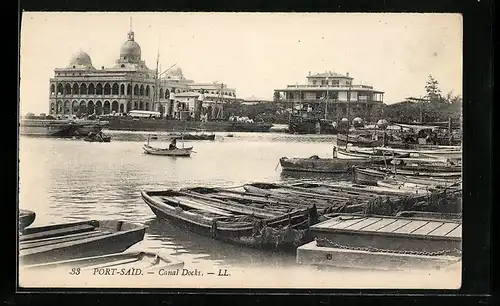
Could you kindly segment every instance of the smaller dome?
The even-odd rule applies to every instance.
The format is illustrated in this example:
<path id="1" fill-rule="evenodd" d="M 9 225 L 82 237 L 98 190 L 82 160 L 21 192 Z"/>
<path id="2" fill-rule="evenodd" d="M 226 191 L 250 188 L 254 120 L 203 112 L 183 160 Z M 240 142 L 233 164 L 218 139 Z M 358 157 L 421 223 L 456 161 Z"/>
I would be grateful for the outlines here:
<path id="1" fill-rule="evenodd" d="M 348 120 L 347 118 L 343 118 L 342 117 L 341 122 L 346 122 L 347 124 Z"/>
<path id="2" fill-rule="evenodd" d="M 353 119 L 352 123 L 355 127 L 359 127 L 363 126 L 363 120 L 361 118 L 357 117 Z"/>
<path id="3" fill-rule="evenodd" d="M 85 52 L 81 51 L 76 53 L 71 57 L 69 66 L 70 68 L 77 67 L 83 67 L 81 66 L 87 67 L 91 67 L 92 65 L 91 59 L 89 55 Z"/>
<path id="4" fill-rule="evenodd" d="M 379 121 L 378 119 L 377 126 L 377 127 L 383 129 L 387 128 L 388 124 L 388 121 L 384 119 L 380 119 Z"/>

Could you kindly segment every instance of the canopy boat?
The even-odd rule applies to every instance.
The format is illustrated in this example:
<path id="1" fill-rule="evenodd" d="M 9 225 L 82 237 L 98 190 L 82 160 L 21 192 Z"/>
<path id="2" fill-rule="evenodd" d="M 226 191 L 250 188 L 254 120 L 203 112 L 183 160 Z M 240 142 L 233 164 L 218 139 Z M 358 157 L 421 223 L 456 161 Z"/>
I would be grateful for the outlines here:
<path id="1" fill-rule="evenodd" d="M 33 264 L 57 261 L 122 252 L 131 246 L 144 239 L 146 227 L 127 222 L 114 220 L 90 220 L 85 221 L 28 228 L 23 231 L 19 238 L 19 259 L 24 264 Z"/>
<path id="2" fill-rule="evenodd" d="M 141 191 L 141 197 L 150 208 L 159 218 L 167 220 L 173 224 L 211 238 L 241 245 L 259 248 L 292 249 L 311 239 L 308 235 L 308 228 L 316 218 L 316 211 L 314 206 L 310 209 L 293 209 L 288 212 L 258 209 L 258 207 L 249 207 L 245 208 L 241 205 L 236 205 L 228 201 L 218 201 L 178 190 L 166 190 L 164 191 Z"/>
<path id="3" fill-rule="evenodd" d="M 33 223 L 36 217 L 36 213 L 32 211 L 23 209 L 20 209 L 19 212 L 19 230 L 23 230 L 27 227 Z"/>
<path id="4" fill-rule="evenodd" d="M 25 266 L 22 268 L 37 270 L 62 269 L 67 268 L 69 270 L 76 267 L 80 268 L 83 274 L 86 270 L 90 273 L 96 272 L 111 268 L 121 271 L 133 271 L 139 269 L 144 273 L 151 271 L 156 272 L 161 269 L 182 269 L 184 266 L 184 262 L 172 256 L 166 254 L 141 251 L 126 251 L 121 253 L 109 254 L 82 258 L 30 265 Z"/>
<path id="5" fill-rule="evenodd" d="M 377 157 L 359 158 L 320 158 L 317 156 L 313 156 L 308 158 L 292 158 L 282 157 L 279 161 L 281 166 L 284 171 L 298 171 L 303 172 L 326 173 L 341 173 L 350 172 L 354 166 L 367 166 L 384 164 L 384 158 Z"/>
<path id="6" fill-rule="evenodd" d="M 167 156 L 171 156 L 188 157 L 191 155 L 193 147 L 178 148 L 172 149 L 166 149 L 153 147 L 149 145 L 146 144 L 142 147 L 146 154 L 156 155 Z"/>

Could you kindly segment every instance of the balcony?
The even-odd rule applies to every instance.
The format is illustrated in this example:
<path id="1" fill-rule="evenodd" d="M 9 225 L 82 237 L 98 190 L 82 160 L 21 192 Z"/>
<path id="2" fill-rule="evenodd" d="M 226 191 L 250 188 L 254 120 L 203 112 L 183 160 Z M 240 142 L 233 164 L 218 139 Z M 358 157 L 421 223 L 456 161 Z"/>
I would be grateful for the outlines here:
<path id="1" fill-rule="evenodd" d="M 287 85 L 287 89 L 338 89 L 346 89 L 350 88 L 353 89 L 373 89 L 373 86 L 365 85 L 327 85 L 321 84 L 319 85 Z"/>

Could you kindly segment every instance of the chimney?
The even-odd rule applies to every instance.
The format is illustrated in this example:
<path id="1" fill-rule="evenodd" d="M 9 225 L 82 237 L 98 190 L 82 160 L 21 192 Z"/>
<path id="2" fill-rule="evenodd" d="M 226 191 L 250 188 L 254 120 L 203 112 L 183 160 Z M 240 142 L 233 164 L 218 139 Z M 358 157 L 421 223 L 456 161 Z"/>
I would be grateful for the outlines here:
<path id="1" fill-rule="evenodd" d="M 311 71 L 309 71 L 309 76 L 311 76 Z"/>
<path id="2" fill-rule="evenodd" d="M 348 73 L 347 71 L 346 76 L 349 77 L 349 72 Z"/>

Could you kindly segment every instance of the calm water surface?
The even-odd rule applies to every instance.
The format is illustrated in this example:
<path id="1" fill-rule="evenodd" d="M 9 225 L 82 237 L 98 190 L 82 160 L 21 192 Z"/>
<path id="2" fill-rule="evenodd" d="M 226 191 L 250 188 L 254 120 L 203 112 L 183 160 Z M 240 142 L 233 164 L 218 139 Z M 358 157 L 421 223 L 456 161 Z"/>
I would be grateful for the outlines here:
<path id="1" fill-rule="evenodd" d="M 242 248 L 212 240 L 174 227 L 164 221 L 158 220 L 139 196 L 142 189 L 161 189 L 191 186 L 236 186 L 253 181 L 275 182 L 299 179 L 298 175 L 288 176 L 282 173 L 278 163 L 279 157 L 307 157 L 314 155 L 330 158 L 335 136 L 317 135 L 302 136 L 273 133 L 233 133 L 234 137 L 228 138 L 226 133 L 217 133 L 215 141 L 186 141 L 184 145 L 193 146 L 195 151 L 190 158 L 181 158 L 144 155 L 141 147 L 147 138 L 147 133 L 104 131 L 112 136 L 112 143 L 90 143 L 82 140 L 21 137 L 19 145 L 20 208 L 34 210 L 37 215 L 34 226 L 89 219 L 121 219 L 147 225 L 148 229 L 144 241 L 134 246 L 133 249 L 160 250 L 178 256 L 186 262 L 208 261 L 212 264 L 251 266 L 262 264 L 271 265 L 293 264 L 295 260 L 294 254 L 287 255 Z M 153 144 L 168 146 L 159 133 L 159 140 L 153 140 Z M 330 180 L 338 179 L 327 176 L 312 176 L 317 179 Z"/>

